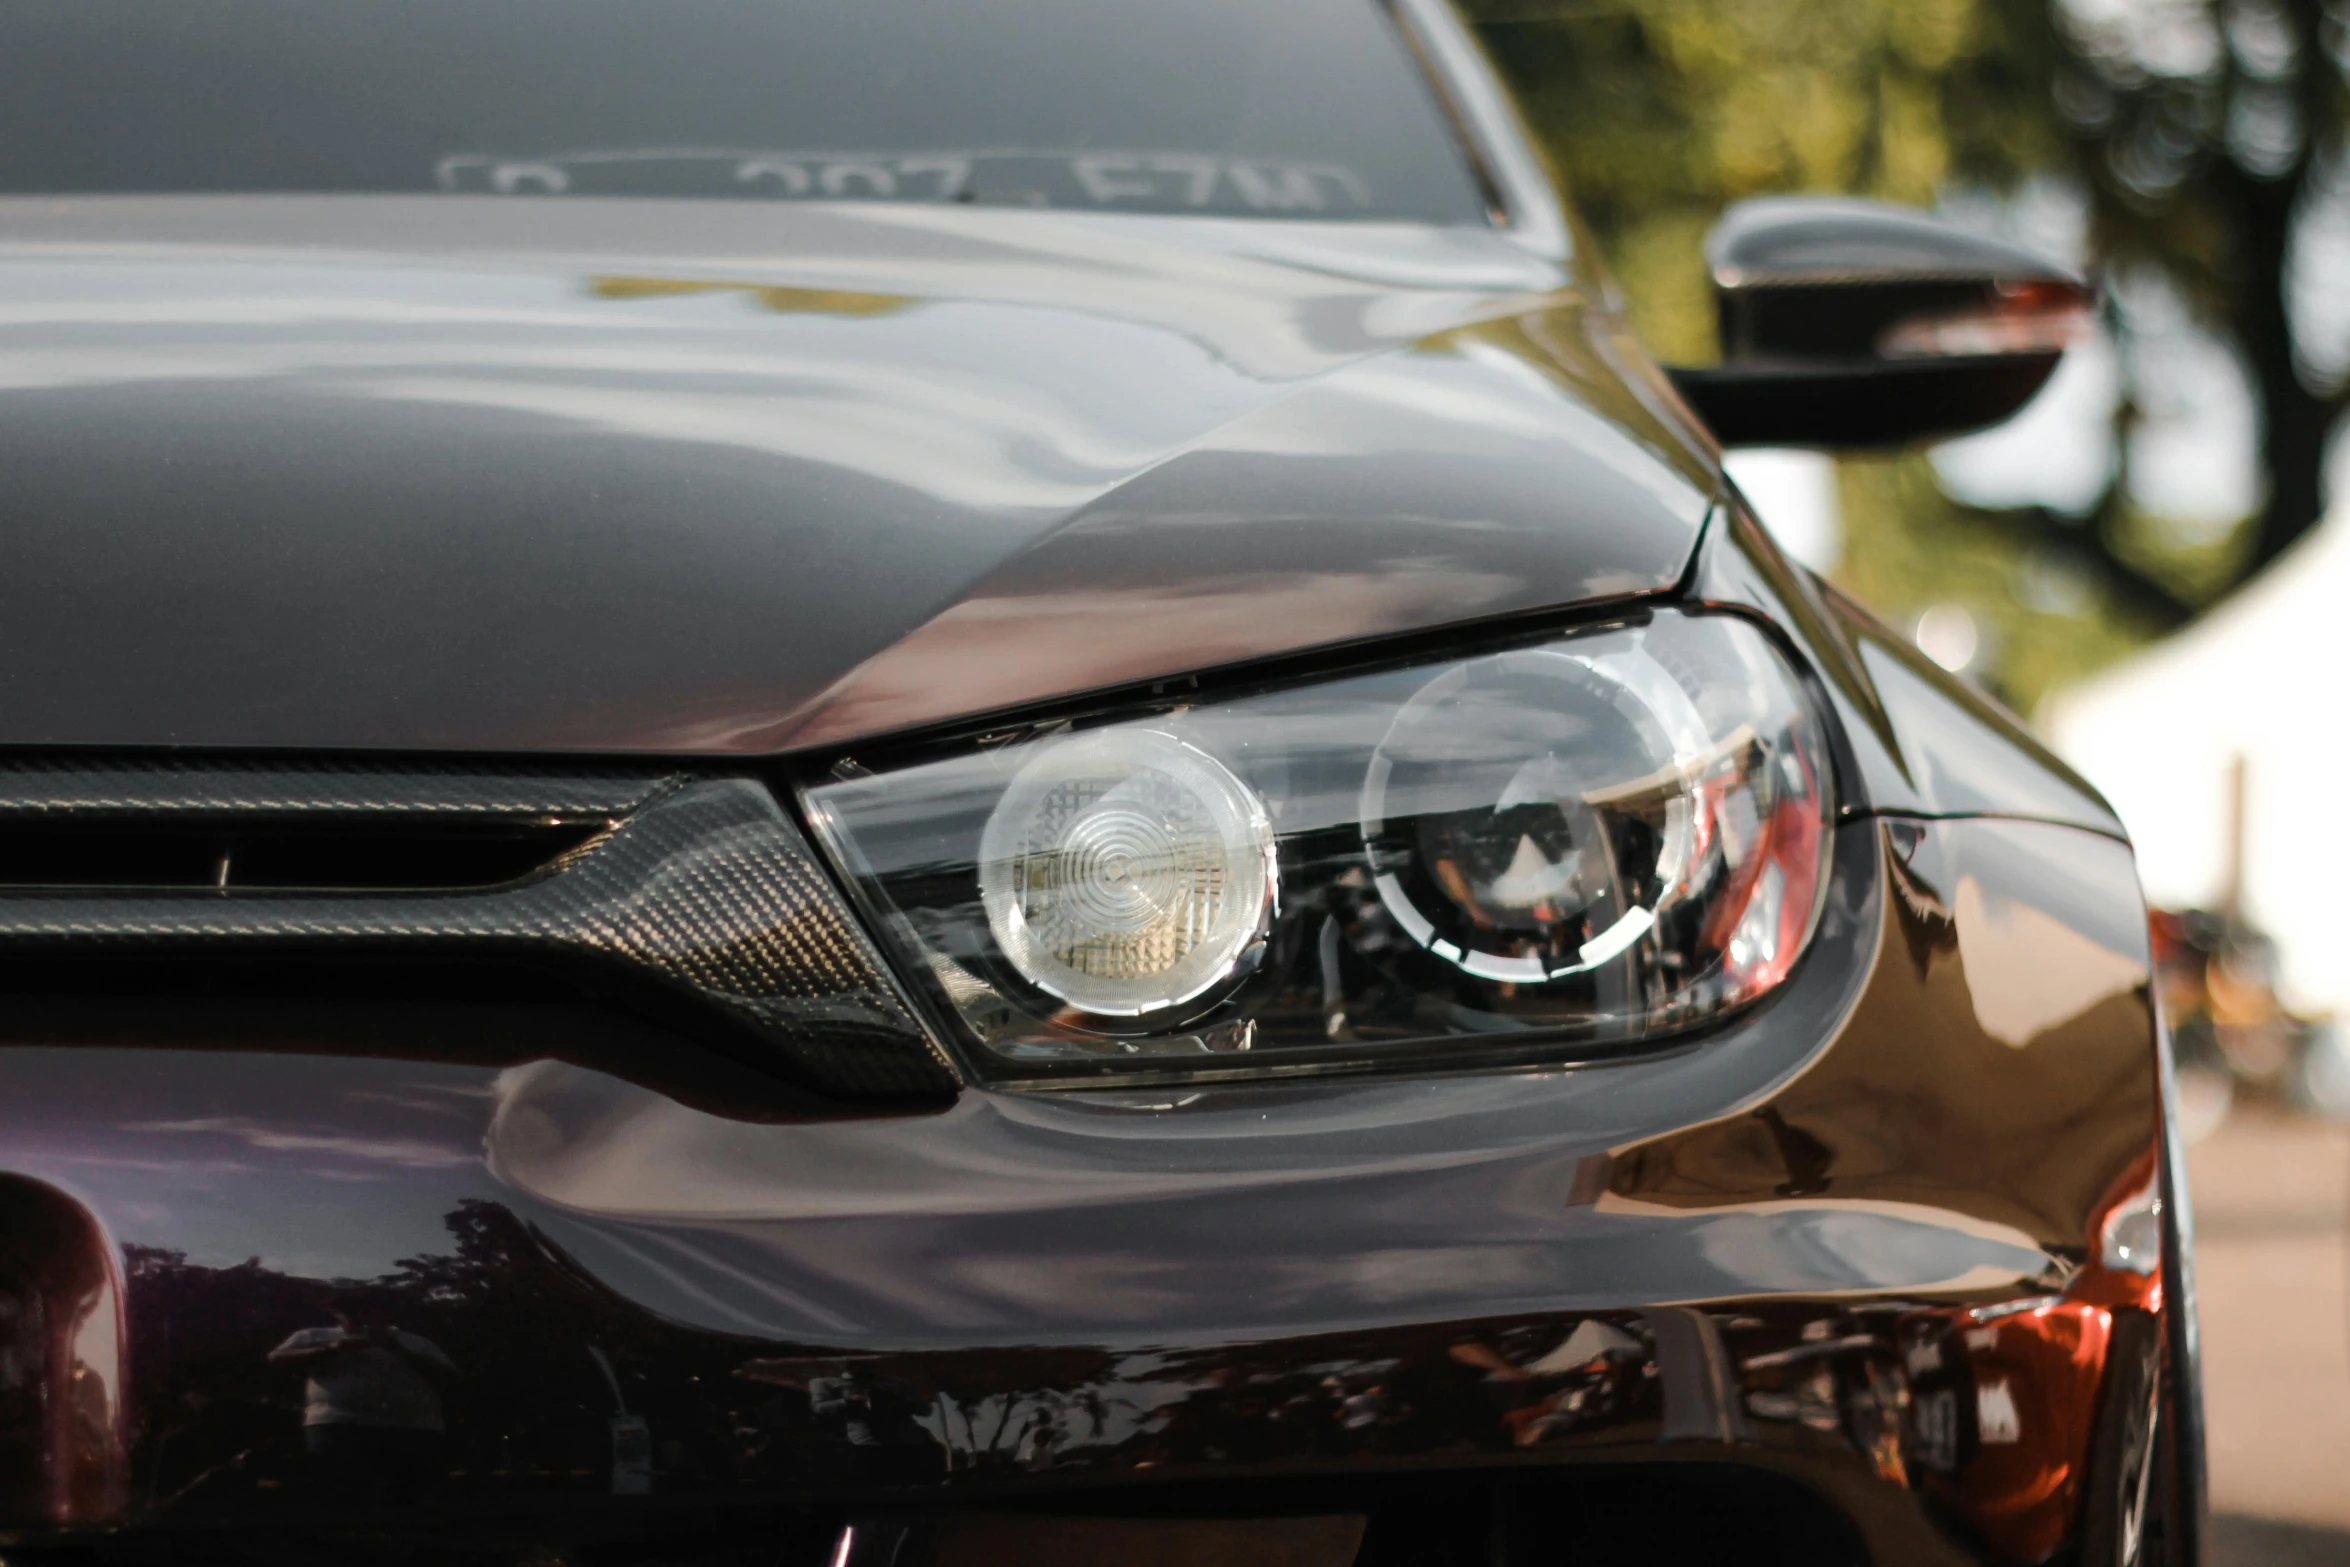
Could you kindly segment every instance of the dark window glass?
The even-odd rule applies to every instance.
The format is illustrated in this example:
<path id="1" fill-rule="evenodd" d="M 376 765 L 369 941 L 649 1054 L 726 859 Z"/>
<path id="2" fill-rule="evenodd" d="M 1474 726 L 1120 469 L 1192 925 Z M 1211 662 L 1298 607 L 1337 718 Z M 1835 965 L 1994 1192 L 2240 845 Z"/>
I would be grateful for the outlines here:
<path id="1" fill-rule="evenodd" d="M 1479 222 L 1477 191 L 1430 88 L 1378 0 L 0 0 L 0 191 L 20 193 L 343 191 L 949 201 L 1159 212 Z"/>

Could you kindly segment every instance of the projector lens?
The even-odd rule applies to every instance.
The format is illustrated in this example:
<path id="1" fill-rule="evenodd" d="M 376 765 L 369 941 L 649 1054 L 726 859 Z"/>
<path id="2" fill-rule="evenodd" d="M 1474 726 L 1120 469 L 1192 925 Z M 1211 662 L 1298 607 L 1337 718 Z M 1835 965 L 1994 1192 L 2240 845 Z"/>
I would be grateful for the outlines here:
<path id="1" fill-rule="evenodd" d="M 1634 649 L 1602 655 L 1541 649 L 1453 665 L 1404 704 L 1370 762 L 1363 792 L 1363 834 L 1374 885 L 1389 914 L 1414 940 L 1472 975 L 1501 982 L 1538 984 L 1582 973 L 1624 957 L 1655 925 L 1665 906 L 1685 892 L 1695 834 L 1687 787 L 1713 761 L 1707 726 L 1690 698 L 1662 668 Z"/>
<path id="2" fill-rule="evenodd" d="M 1052 744 L 1019 772 L 988 819 L 980 847 L 979 883 L 988 923 L 1000 948 L 1026 980 L 1084 1012 L 1111 1017 L 1135 1017 L 1194 999 L 1223 982 L 1263 935 L 1275 893 L 1275 844 L 1262 802 L 1207 753 L 1161 732 L 1128 729 L 1095 733 Z"/>

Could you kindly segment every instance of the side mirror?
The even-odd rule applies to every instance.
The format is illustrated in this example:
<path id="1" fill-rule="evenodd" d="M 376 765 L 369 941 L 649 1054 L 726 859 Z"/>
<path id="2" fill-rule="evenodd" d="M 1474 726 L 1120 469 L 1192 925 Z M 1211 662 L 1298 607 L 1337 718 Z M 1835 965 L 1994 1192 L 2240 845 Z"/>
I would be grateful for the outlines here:
<path id="1" fill-rule="evenodd" d="M 1733 206 L 1707 240 L 1706 255 L 1717 295 L 1724 362 L 1717 368 L 1673 368 L 1667 373 L 1725 446 L 1772 445 L 1842 448 L 1899 446 L 1957 435 L 2006 420 L 2041 390 L 2067 347 L 2091 327 L 2098 291 L 2083 278 L 2029 251 L 1967 232 L 1923 212 L 1857 199 L 1767 196 Z"/>

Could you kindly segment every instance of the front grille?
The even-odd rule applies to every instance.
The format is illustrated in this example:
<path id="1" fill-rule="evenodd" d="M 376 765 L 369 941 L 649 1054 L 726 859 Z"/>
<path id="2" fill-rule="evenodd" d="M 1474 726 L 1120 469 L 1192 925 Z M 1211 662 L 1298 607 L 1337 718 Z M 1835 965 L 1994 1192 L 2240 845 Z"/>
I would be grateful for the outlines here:
<path id="1" fill-rule="evenodd" d="M 655 983 L 756 1044 L 775 1066 L 826 1092 L 855 1095 L 951 1093 L 959 1080 L 771 792 L 756 779 L 574 773 L 495 775 L 460 770 L 53 762 L 0 766 L 0 960 L 102 955 L 380 957 L 437 960 L 514 957 L 581 964 Z"/>

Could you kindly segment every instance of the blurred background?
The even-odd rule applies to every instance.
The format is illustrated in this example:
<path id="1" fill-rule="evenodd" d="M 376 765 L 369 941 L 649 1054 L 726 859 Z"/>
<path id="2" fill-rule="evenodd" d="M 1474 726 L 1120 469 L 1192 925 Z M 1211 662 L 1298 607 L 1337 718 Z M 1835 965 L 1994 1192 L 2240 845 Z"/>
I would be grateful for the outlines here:
<path id="1" fill-rule="evenodd" d="M 1837 458 L 1792 452 L 1737 453 L 1731 470 L 1787 548 L 1911 633 L 1925 653 L 2010 704 L 2114 801 L 2136 837 L 2182 1069 L 2182 1118 L 2192 1135 L 2215 1507 L 2225 1562 L 2350 1562 L 2350 1032 L 2350 838 L 2330 818 L 2350 780 L 2350 519 L 2350 276 L 2350 0 L 1464 0 L 1564 172 L 1650 346 L 1669 363 L 1713 362 L 1715 324 L 1701 242 L 1724 206 L 1755 193 L 1848 191 L 1933 208 L 2094 271 L 2108 286 L 2102 329 L 2012 425 L 1923 453 Z"/>

